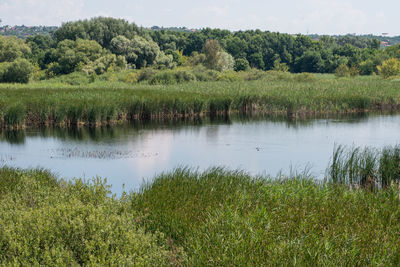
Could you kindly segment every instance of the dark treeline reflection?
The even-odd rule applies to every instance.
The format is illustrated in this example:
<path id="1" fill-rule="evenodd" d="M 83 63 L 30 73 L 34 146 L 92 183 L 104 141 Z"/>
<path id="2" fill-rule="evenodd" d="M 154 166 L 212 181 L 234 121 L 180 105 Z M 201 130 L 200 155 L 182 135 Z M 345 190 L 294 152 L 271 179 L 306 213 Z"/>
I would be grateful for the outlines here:
<path id="1" fill-rule="evenodd" d="M 123 140 L 125 136 L 131 138 L 140 134 L 142 130 L 172 130 L 176 132 L 186 129 L 190 126 L 191 131 L 200 129 L 200 126 L 213 125 L 230 125 L 234 123 L 240 124 L 269 122 L 283 124 L 288 128 L 296 129 L 298 128 L 313 127 L 313 123 L 318 119 L 330 119 L 330 122 L 335 122 L 358 123 L 363 121 L 374 115 L 369 115 L 365 114 L 358 114 L 330 116 L 325 116 L 321 115 L 296 118 L 289 118 L 285 115 L 258 115 L 254 114 L 250 116 L 246 115 L 222 116 L 207 118 L 188 118 L 157 120 L 143 120 L 130 122 L 119 125 L 96 127 L 82 127 L 78 126 L 62 127 L 50 127 L 32 128 L 17 130 L 0 130 L 0 141 L 5 141 L 11 144 L 24 144 L 26 137 L 58 138 L 62 140 L 104 142 L 111 141 L 117 139 Z"/>

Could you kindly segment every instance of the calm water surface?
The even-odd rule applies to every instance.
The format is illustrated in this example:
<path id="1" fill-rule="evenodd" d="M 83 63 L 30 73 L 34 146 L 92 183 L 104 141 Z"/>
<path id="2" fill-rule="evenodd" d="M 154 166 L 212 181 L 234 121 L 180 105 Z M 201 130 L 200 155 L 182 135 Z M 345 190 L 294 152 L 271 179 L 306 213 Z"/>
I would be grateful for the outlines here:
<path id="1" fill-rule="evenodd" d="M 242 169 L 254 174 L 269 174 L 273 176 L 280 172 L 289 173 L 291 169 L 302 170 L 307 167 L 314 176 L 322 178 L 327 167 L 335 144 L 381 147 L 400 143 L 400 115 L 371 115 L 367 116 L 327 119 L 316 119 L 304 121 L 292 121 L 262 118 L 252 119 L 237 119 L 194 122 L 174 122 L 158 124 L 150 123 L 92 129 L 88 128 L 70 129 L 51 128 L 0 133 L 0 165 L 5 165 L 24 168 L 34 168 L 39 167 L 48 169 L 64 178 L 82 177 L 89 179 L 98 176 L 107 178 L 108 183 L 112 184 L 114 193 L 121 194 L 123 183 L 126 190 L 137 190 L 143 182 L 162 172 L 181 166 L 188 166 L 203 169 L 213 166 L 225 166 L 231 169 Z"/>

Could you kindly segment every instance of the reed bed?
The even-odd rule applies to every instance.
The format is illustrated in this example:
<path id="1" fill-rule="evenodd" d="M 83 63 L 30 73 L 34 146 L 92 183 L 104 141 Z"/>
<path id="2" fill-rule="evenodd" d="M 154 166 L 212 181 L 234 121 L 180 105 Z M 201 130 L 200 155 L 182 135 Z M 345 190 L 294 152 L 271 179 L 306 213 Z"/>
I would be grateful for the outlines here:
<path id="1" fill-rule="evenodd" d="M 398 184 L 400 180 L 400 145 L 383 147 L 383 149 L 352 147 L 353 148 L 348 148 L 338 145 L 334 150 L 332 158 L 332 162 L 329 168 L 327 177 L 331 182 L 356 186 L 366 187 L 371 189 L 378 188 L 385 188 L 394 183 Z"/>
<path id="2" fill-rule="evenodd" d="M 269 114 L 285 114 L 290 117 L 305 114 L 342 113 L 400 109 L 400 82 L 385 80 L 375 77 L 360 77 L 349 79 L 338 79 L 330 75 L 317 75 L 312 79 L 303 80 L 292 74 L 279 75 L 275 74 L 269 74 L 260 80 L 229 82 L 225 81 L 203 82 L 192 82 L 170 85 L 158 85 L 138 84 L 130 85 L 125 83 L 100 81 L 83 85 L 68 85 L 61 83 L 33 83 L 26 85 L 20 85 L 0 84 L 0 125 L 17 128 L 24 125 L 39 124 L 88 124 L 93 125 L 110 124 L 120 121 L 142 119 L 226 115 L 233 113 L 239 113 L 250 114 L 254 112 Z"/>
<path id="3" fill-rule="evenodd" d="M 79 179 L 72 182 L 65 182 L 42 170 L 21 170 L 2 168 L 0 174 L 0 265 L 77 265 L 196 266 L 274 266 L 279 265 L 322 266 L 367 265 L 391 266 L 400 264 L 400 212 L 399 187 L 394 184 L 380 190 L 351 190 L 348 186 L 332 183 L 318 182 L 309 177 L 298 177 L 270 179 L 266 177 L 253 177 L 242 171 L 231 171 L 220 168 L 213 168 L 203 172 L 182 168 L 156 177 L 152 183 L 145 184 L 139 192 L 123 194 L 120 199 L 110 196 L 106 182 L 96 179 L 89 183 Z"/>

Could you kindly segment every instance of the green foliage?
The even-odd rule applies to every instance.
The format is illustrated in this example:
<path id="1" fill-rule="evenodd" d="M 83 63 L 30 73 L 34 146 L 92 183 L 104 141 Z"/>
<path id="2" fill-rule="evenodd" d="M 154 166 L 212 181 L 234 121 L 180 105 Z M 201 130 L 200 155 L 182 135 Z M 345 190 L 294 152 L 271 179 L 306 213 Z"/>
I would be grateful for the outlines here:
<path id="1" fill-rule="evenodd" d="M 226 71 L 221 73 L 220 73 L 217 78 L 218 81 L 225 81 L 234 82 L 243 81 L 243 79 L 241 75 L 234 71 Z"/>
<path id="2" fill-rule="evenodd" d="M 262 70 L 290 71 L 296 73 L 306 72 L 315 73 L 333 73 L 342 63 L 355 68 L 351 70 L 351 74 L 357 74 L 357 68 L 362 75 L 378 73 L 377 67 L 384 61 L 390 58 L 400 58 L 400 45 L 391 45 L 381 50 L 379 40 L 372 36 L 315 36 L 313 41 L 310 36 L 285 34 L 272 32 L 252 31 L 244 31 L 232 32 L 225 30 L 205 28 L 201 30 L 194 31 L 158 28 L 151 30 L 140 28 L 126 20 L 101 17 L 91 19 L 65 23 L 52 34 L 30 36 L 24 41 L 13 38 L 0 37 L 0 61 L 6 61 L 10 62 L 21 57 L 29 59 L 33 65 L 38 65 L 41 70 L 46 70 L 47 78 L 82 70 L 88 73 L 102 74 L 108 69 L 124 68 L 123 56 L 127 62 L 130 68 L 152 67 L 158 69 L 172 69 L 178 66 L 191 66 L 204 65 L 212 70 L 223 71 L 234 69 L 238 71 L 248 70 L 247 61 L 250 67 Z M 88 41 L 96 42 L 104 50 L 98 55 L 100 51 L 94 51 L 96 46 Z M 110 63 L 111 57 L 110 52 L 117 56 L 117 64 Z M 76 47 L 73 43 L 81 40 L 81 47 Z M 10 28 L 4 28 L 5 35 Z M 32 31 L 41 30 L 34 27 Z"/>
<path id="3" fill-rule="evenodd" d="M 222 49 L 218 41 L 216 40 L 207 40 L 203 48 L 203 52 L 205 55 L 205 66 L 206 66 L 211 69 L 218 69 L 219 65 L 219 63 L 222 59 L 221 58 L 221 53 Z"/>
<path id="4" fill-rule="evenodd" d="M 28 45 L 26 45 L 24 41 L 20 39 L 18 39 L 14 37 L 6 37 L 0 36 L 0 63 L 3 62 L 11 62 L 17 59 L 17 58 L 26 57 L 24 58 L 29 57 L 31 51 Z"/>
<path id="5" fill-rule="evenodd" d="M 111 40 L 111 51 L 115 54 L 124 56 L 129 64 L 131 64 L 137 68 L 141 68 L 156 63 L 156 59 L 159 58 L 159 60 L 165 64 L 165 59 L 161 61 L 160 56 L 161 52 L 158 46 L 155 42 L 150 39 L 147 39 L 140 36 L 134 36 L 131 40 L 123 36 L 117 36 Z M 171 62 L 172 62 L 172 58 L 169 58 Z"/>
<path id="6" fill-rule="evenodd" d="M 98 75 L 102 74 L 109 70 L 118 71 L 125 70 L 127 67 L 127 63 L 124 57 L 122 56 L 117 56 L 113 54 L 108 54 L 99 58 L 94 61 L 90 61 L 89 63 L 84 66 L 82 70 L 87 74 L 92 74 L 94 73 Z"/>
<path id="7" fill-rule="evenodd" d="M 131 39 L 139 33 L 139 28 L 134 24 L 122 19 L 118 19 L 102 17 L 98 17 L 88 20 L 81 20 L 73 22 L 69 22 L 65 23 L 59 28 L 54 32 L 54 36 L 58 43 L 66 39 L 73 40 L 84 39 L 93 40 L 100 44 L 103 48 L 110 49 L 111 47 L 111 43 L 112 39 L 118 36 L 123 36 L 129 39 Z"/>
<path id="8" fill-rule="evenodd" d="M 310 73 L 299 73 L 301 74 L 297 74 L 294 76 L 294 80 L 297 82 L 312 82 L 316 81 L 316 78 L 314 74 Z"/>
<path id="9" fill-rule="evenodd" d="M 87 40 L 79 39 L 75 41 L 69 40 L 65 40 L 59 43 L 58 44 L 56 49 L 52 50 L 52 55 L 53 63 L 49 65 L 47 72 L 57 75 L 60 74 L 68 74 L 73 72 L 78 71 L 83 69 L 85 65 L 100 65 L 104 59 L 100 59 L 105 53 L 102 47 L 96 42 Z M 97 60 L 100 60 L 96 63 L 93 63 Z M 113 57 L 116 62 L 115 56 Z"/>
<path id="10" fill-rule="evenodd" d="M 31 63 L 27 60 L 22 58 L 19 58 L 14 61 L 10 63 L 6 62 L 4 63 L 0 63 L 0 82 L 9 83 L 28 83 L 32 74 L 34 69 Z"/>
<path id="11" fill-rule="evenodd" d="M 395 58 L 391 58 L 391 59 L 386 60 L 379 66 L 377 68 L 379 72 L 379 74 L 383 76 L 384 78 L 388 78 L 392 76 L 395 76 L 400 74 L 400 60 Z"/>
<path id="12" fill-rule="evenodd" d="M 345 64 L 341 64 L 335 71 L 335 75 L 338 77 L 350 77 L 350 68 Z"/>
<path id="13" fill-rule="evenodd" d="M 237 71 L 246 71 L 250 68 L 249 63 L 245 58 L 239 58 L 235 60 L 234 70 Z"/>
<path id="14" fill-rule="evenodd" d="M 274 71 L 287 72 L 289 71 L 289 68 L 286 63 L 281 63 L 280 59 L 278 59 L 274 61 L 274 65 L 273 69 Z"/>
<path id="15" fill-rule="evenodd" d="M 154 75 L 149 81 L 150 84 L 176 84 L 185 82 L 194 81 L 196 80 L 196 76 L 194 75 L 190 72 L 186 70 L 164 70 L 166 71 L 161 71 Z"/>
<path id="16" fill-rule="evenodd" d="M 123 81 L 130 84 L 134 84 L 134 83 L 138 82 L 138 78 L 139 78 L 137 73 L 133 72 L 129 72 L 125 74 L 123 78 Z"/>
<path id="17" fill-rule="evenodd" d="M 323 72 L 323 61 L 321 56 L 319 52 L 313 51 L 306 51 L 301 57 L 297 58 L 294 65 L 295 71 L 296 72 L 303 72 L 318 73 Z"/>
<path id="18" fill-rule="evenodd" d="M 175 247 L 174 251 L 168 251 L 168 246 L 164 235 L 158 232 L 148 233 L 137 223 L 141 216 L 129 207 L 127 198 L 119 200 L 109 197 L 109 187 L 99 179 L 95 179 L 90 184 L 77 179 L 73 184 L 58 180 L 48 172 L 37 170 L 25 171 L 3 168 L 0 171 L 0 226 L 0 265 L 7 265 L 110 265 L 159 266 L 167 266 L 181 263 L 185 259 L 179 247 Z"/>
<path id="19" fill-rule="evenodd" d="M 221 46 L 217 40 L 207 40 L 205 44 L 204 43 L 203 51 L 205 55 L 204 65 L 209 68 L 212 69 L 220 71 L 224 71 L 229 70 L 234 68 L 234 60 L 232 56 L 226 52 L 222 50 Z"/>

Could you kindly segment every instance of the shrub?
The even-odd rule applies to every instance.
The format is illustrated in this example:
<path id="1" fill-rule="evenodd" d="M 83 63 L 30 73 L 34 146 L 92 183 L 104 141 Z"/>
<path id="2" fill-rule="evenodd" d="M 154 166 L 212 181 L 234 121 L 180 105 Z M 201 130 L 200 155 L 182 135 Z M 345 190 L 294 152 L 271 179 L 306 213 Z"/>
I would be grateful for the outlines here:
<path id="1" fill-rule="evenodd" d="M 281 63 L 280 59 L 278 59 L 274 61 L 274 65 L 273 70 L 283 72 L 288 72 L 289 70 L 289 68 L 287 64 L 285 63 Z"/>
<path id="2" fill-rule="evenodd" d="M 360 63 L 360 74 L 363 75 L 371 75 L 376 72 L 376 66 L 372 60 L 370 59 L 367 60 Z"/>
<path id="3" fill-rule="evenodd" d="M 139 82 L 146 81 L 150 80 L 157 72 L 156 70 L 150 68 L 146 68 L 142 70 L 139 75 L 138 80 Z"/>
<path id="4" fill-rule="evenodd" d="M 264 71 L 256 69 L 252 69 L 245 72 L 242 72 L 242 76 L 244 80 L 248 81 L 255 80 L 259 80 L 265 78 L 267 75 L 268 74 Z"/>
<path id="5" fill-rule="evenodd" d="M 31 63 L 27 60 L 22 58 L 19 58 L 14 61 L 10 63 L 1 63 L 0 66 L 0 82 L 13 83 L 28 83 L 34 69 Z"/>
<path id="6" fill-rule="evenodd" d="M 220 81 L 227 81 L 232 82 L 239 81 L 243 81 L 243 79 L 240 75 L 240 74 L 234 71 L 226 71 L 219 74 L 217 80 Z"/>
<path id="7" fill-rule="evenodd" d="M 174 84 L 192 81 L 196 81 L 196 77 L 190 72 L 185 70 L 177 70 L 179 71 L 173 70 L 165 70 L 157 73 L 153 76 L 149 82 L 151 84 Z"/>
<path id="8" fill-rule="evenodd" d="M 213 81 L 217 80 L 219 73 L 218 71 L 208 69 L 201 65 L 199 65 L 195 67 L 192 72 L 193 72 L 196 77 L 196 80 L 201 81 Z"/>
<path id="9" fill-rule="evenodd" d="M 137 74 L 138 73 L 132 72 L 128 72 L 130 73 L 125 74 L 122 80 L 126 83 L 133 84 L 138 82 L 138 78 L 139 78 Z"/>
<path id="10" fill-rule="evenodd" d="M 383 76 L 384 78 L 388 78 L 392 76 L 395 76 L 400 74 L 400 60 L 395 58 L 391 58 L 391 59 L 386 60 L 379 66 L 377 68 L 379 72 L 379 74 Z"/>
<path id="11" fill-rule="evenodd" d="M 340 77 L 349 77 L 350 75 L 350 71 L 349 67 L 345 64 L 340 64 L 342 65 L 339 65 L 335 71 L 335 76 Z"/>
<path id="12" fill-rule="evenodd" d="M 355 66 L 351 66 L 349 69 L 350 76 L 353 77 L 358 76 L 360 73 L 360 69 Z"/>
<path id="13" fill-rule="evenodd" d="M 179 266 L 182 259 L 181 249 L 176 247 L 174 253 L 168 251 L 164 235 L 157 233 L 148 233 L 136 223 L 141 217 L 129 208 L 126 201 L 121 201 L 108 197 L 109 189 L 100 179 L 94 180 L 91 184 L 78 180 L 73 183 L 59 182 L 48 172 L 38 170 L 30 171 L 22 171 L 4 168 L 0 172 L 0 247 L 0 265 L 11 266 L 17 265 L 28 266 L 167 266 L 173 265 L 172 260 Z"/>
<path id="14" fill-rule="evenodd" d="M 234 70 L 237 71 L 246 71 L 250 68 L 249 63 L 247 60 L 248 59 L 243 58 L 239 58 L 235 60 Z"/>

